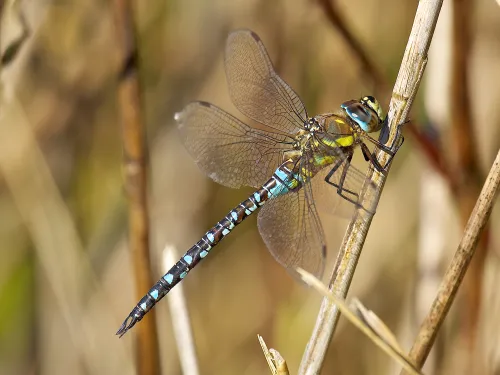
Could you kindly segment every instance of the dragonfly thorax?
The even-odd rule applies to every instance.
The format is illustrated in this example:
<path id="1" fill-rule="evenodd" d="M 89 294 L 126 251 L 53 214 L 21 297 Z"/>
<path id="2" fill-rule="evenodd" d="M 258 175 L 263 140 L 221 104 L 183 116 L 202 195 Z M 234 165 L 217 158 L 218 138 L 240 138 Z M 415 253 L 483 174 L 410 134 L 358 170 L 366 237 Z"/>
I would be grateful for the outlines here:
<path id="1" fill-rule="evenodd" d="M 312 133 L 321 129 L 321 127 L 319 123 L 316 118 L 312 117 L 314 118 L 309 118 L 304 124 L 304 129 Z"/>
<path id="2" fill-rule="evenodd" d="M 315 119 L 311 119 L 304 123 L 304 129 L 299 130 L 295 135 L 295 140 L 293 144 L 293 148 L 301 154 L 305 151 L 310 149 L 311 140 L 313 139 L 316 131 L 320 130 L 320 126 Z"/>

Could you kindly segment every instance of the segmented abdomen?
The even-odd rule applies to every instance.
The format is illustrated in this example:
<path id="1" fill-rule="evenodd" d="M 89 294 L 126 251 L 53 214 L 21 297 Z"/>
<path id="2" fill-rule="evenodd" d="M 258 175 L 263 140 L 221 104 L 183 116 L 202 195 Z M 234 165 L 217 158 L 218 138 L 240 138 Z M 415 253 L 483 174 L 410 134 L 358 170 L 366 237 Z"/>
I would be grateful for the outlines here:
<path id="1" fill-rule="evenodd" d="M 208 255 L 211 249 L 215 246 L 239 224 L 254 212 L 268 200 L 288 192 L 299 187 L 300 183 L 295 178 L 290 178 L 291 173 L 290 164 L 290 160 L 281 165 L 267 182 L 247 199 L 233 209 L 220 221 L 212 228 L 193 246 L 184 254 L 181 258 L 149 291 L 138 303 L 117 332 L 120 336 L 127 332 L 136 322 L 140 321 L 149 310 L 173 288 L 178 283 L 204 258 Z"/>

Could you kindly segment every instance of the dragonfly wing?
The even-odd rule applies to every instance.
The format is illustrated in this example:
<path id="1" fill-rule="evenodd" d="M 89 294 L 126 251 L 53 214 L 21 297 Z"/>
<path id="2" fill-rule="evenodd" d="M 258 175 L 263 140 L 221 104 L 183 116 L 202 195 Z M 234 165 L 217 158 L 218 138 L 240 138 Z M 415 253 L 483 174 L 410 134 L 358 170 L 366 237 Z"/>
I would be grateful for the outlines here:
<path id="1" fill-rule="evenodd" d="M 276 260 L 288 270 L 292 270 L 296 267 L 300 267 L 318 277 L 322 277 L 326 256 L 326 246 L 322 226 L 312 196 L 311 184 L 306 183 L 304 187 L 298 191 L 289 193 L 270 200 L 264 205 L 259 214 L 258 219 L 259 231 L 267 247 Z"/>
<path id="2" fill-rule="evenodd" d="M 200 169 L 215 181 L 229 187 L 238 188 L 244 185 L 256 187 L 260 187 L 273 173 L 275 169 L 282 161 L 282 153 L 292 147 L 288 144 L 292 139 L 284 135 L 252 128 L 216 106 L 205 102 L 194 102 L 187 105 L 182 112 L 175 115 L 182 141 Z"/>
<path id="3" fill-rule="evenodd" d="M 294 134 L 303 127 L 304 122 L 308 120 L 307 113 L 304 105 L 301 100 L 291 87 L 277 75 L 263 43 L 256 34 L 248 30 L 238 30 L 230 34 L 227 41 L 225 53 L 225 69 L 230 93 L 233 103 L 243 114 L 264 125 L 289 134 Z"/>

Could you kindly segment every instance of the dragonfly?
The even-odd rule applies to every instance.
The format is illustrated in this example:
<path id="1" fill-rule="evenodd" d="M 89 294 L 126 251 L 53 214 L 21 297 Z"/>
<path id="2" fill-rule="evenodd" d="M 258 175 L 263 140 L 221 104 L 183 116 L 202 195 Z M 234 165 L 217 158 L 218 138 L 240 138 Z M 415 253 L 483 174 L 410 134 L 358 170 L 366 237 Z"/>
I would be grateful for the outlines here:
<path id="1" fill-rule="evenodd" d="M 277 74 L 261 39 L 251 30 L 236 30 L 228 36 L 225 52 L 225 70 L 231 98 L 238 110 L 258 124 L 251 127 L 213 104 L 201 101 L 192 102 L 175 116 L 183 143 L 201 171 L 218 183 L 233 188 L 248 186 L 258 189 L 234 208 L 210 229 L 181 258 L 148 292 L 136 305 L 118 330 L 117 335 L 122 336 L 138 322 L 225 237 L 239 224 L 259 209 L 258 222 L 259 231 L 267 247 L 276 260 L 290 271 L 299 267 L 319 277 L 323 272 L 326 256 L 325 236 L 316 206 L 316 200 L 324 186 L 329 187 L 326 196 L 342 197 L 351 207 L 372 212 L 372 208 L 360 204 L 360 192 L 366 176 L 350 164 L 355 150 L 359 146 L 366 161 L 371 163 L 379 173 L 386 174 L 388 169 L 380 164 L 367 146 L 368 141 L 388 154 L 390 163 L 400 145 L 394 151 L 369 135 L 380 130 L 387 120 L 378 101 L 372 95 L 344 102 L 339 111 L 309 117 L 302 101 L 293 89 Z"/>

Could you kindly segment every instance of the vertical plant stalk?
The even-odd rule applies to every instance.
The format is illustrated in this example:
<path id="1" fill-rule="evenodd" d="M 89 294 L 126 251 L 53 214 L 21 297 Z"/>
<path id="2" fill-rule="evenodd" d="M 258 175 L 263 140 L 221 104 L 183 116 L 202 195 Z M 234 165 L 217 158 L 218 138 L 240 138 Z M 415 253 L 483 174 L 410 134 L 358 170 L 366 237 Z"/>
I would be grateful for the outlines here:
<path id="1" fill-rule="evenodd" d="M 459 178 L 456 192 L 461 221 L 465 226 L 481 188 L 480 170 L 474 133 L 473 119 L 469 94 L 468 73 L 471 39 L 472 5 L 470 0 L 453 0 L 452 5 L 452 34 L 451 85 L 450 89 L 451 137 L 453 146 L 451 163 L 454 174 Z M 477 325 L 480 313 L 483 275 L 485 262 L 487 255 L 488 230 L 486 230 L 480 241 L 468 274 L 464 281 L 465 300 L 463 301 L 460 333 L 466 344 L 471 361 L 468 366 L 473 366 L 472 357 L 476 341 Z"/>
<path id="2" fill-rule="evenodd" d="M 487 222 L 492 210 L 494 202 L 499 190 L 500 182 L 500 151 L 499 151 L 488 176 L 465 229 L 464 234 L 456 252 L 447 270 L 432 306 L 420 329 L 415 342 L 410 352 L 410 357 L 419 368 L 422 367 L 432 347 L 438 331 L 446 316 L 452 304 L 460 285 L 469 266 L 480 238 L 481 233 Z"/>
<path id="3" fill-rule="evenodd" d="M 443 0 L 421 0 L 418 6 L 413 26 L 393 92 L 389 108 L 389 136 L 386 146 L 397 145 L 400 141 L 397 131 L 399 125 L 405 123 L 418 89 L 426 64 L 428 52 Z M 342 298 L 346 297 L 373 215 L 364 214 L 358 209 L 348 228 L 342 244 L 334 271 L 331 276 L 329 287 L 336 295 Z M 324 299 L 311 337 L 306 348 L 299 370 L 299 374 L 319 374 L 340 315 L 338 309 L 328 299 Z M 371 165 L 368 172 L 369 181 L 378 187 L 372 196 L 363 195 L 361 205 L 366 206 L 377 205 L 387 176 L 380 175 Z M 379 150 L 376 157 L 381 165 L 386 165 L 390 156 Z"/>
<path id="4" fill-rule="evenodd" d="M 122 64 L 119 79 L 119 106 L 121 115 L 124 157 L 124 170 L 125 188 L 129 203 L 129 242 L 135 276 L 135 287 L 138 300 L 153 282 L 150 266 L 149 239 L 149 226 L 147 196 L 148 190 L 146 166 L 147 156 L 145 129 L 141 107 L 140 85 L 138 76 L 136 34 L 133 19 L 131 2 L 126 0 L 114 0 L 113 7 L 116 25 L 118 45 Z M 159 364 L 159 351 L 155 316 L 153 310 L 136 329 L 138 340 L 136 347 L 136 355 L 138 366 L 138 375 L 155 375 L 160 373 Z"/>

